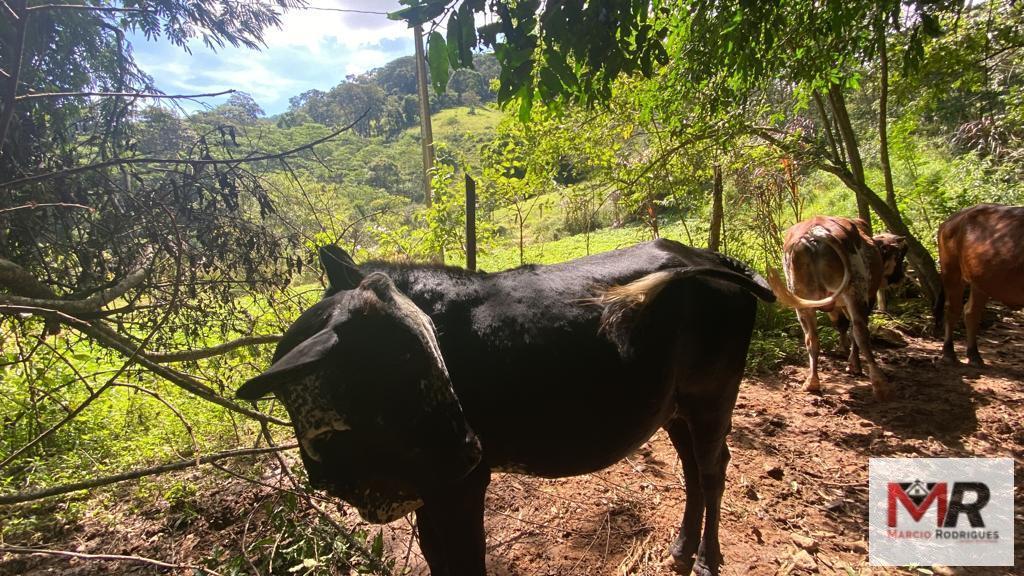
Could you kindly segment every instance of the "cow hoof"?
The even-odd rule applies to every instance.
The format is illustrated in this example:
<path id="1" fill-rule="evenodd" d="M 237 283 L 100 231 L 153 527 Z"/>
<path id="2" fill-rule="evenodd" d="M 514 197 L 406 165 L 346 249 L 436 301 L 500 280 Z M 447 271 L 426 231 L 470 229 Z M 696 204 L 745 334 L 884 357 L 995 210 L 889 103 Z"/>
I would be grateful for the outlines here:
<path id="1" fill-rule="evenodd" d="M 719 566 L 711 566 L 699 559 L 693 567 L 693 574 L 696 576 L 719 576 Z"/>
<path id="2" fill-rule="evenodd" d="M 663 565 L 677 574 L 688 575 L 692 572 L 695 559 L 692 555 L 688 558 L 681 556 L 677 556 L 670 554 L 668 558 L 665 559 Z"/>
<path id="3" fill-rule="evenodd" d="M 819 379 L 807 380 L 803 386 L 803 390 L 809 392 L 821 392 L 821 387 Z"/>
<path id="4" fill-rule="evenodd" d="M 872 387 L 873 395 L 876 401 L 884 401 L 889 399 L 891 395 L 891 388 L 886 384 L 873 384 Z"/>
<path id="5" fill-rule="evenodd" d="M 985 366 L 983 359 L 979 356 L 970 356 L 968 359 L 968 364 L 973 367 L 980 368 Z"/>
<path id="6" fill-rule="evenodd" d="M 854 376 L 863 376 L 863 370 L 859 367 L 847 367 L 846 370 L 847 374 Z"/>
<path id="7" fill-rule="evenodd" d="M 960 366 L 961 364 L 960 360 L 955 356 L 943 355 L 940 360 L 941 363 L 948 366 Z"/>

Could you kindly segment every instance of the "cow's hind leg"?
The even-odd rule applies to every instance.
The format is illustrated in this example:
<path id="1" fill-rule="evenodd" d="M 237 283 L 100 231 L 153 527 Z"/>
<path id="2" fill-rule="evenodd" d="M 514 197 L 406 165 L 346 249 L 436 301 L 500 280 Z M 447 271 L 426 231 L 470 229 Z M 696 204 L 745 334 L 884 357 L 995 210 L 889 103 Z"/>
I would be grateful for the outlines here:
<path id="1" fill-rule="evenodd" d="M 482 463 L 463 480 L 436 493 L 424 495 L 424 505 L 416 511 L 417 527 L 421 550 L 430 569 L 431 576 L 486 576 L 485 558 L 486 552 L 486 540 L 483 522 L 485 493 L 490 480 L 490 470 Z"/>
<path id="2" fill-rule="evenodd" d="M 983 366 L 984 363 L 978 349 L 978 332 L 988 298 L 988 296 L 980 291 L 976 285 L 972 285 L 971 291 L 965 312 L 965 317 L 967 348 L 966 352 L 969 364 L 975 366 Z"/>
<path id="3" fill-rule="evenodd" d="M 730 458 L 730 453 L 725 441 L 731 426 L 731 404 L 722 411 L 714 410 L 695 410 L 691 412 L 690 427 L 694 452 L 699 470 L 701 490 L 704 496 L 705 510 L 705 519 L 704 528 L 693 571 L 698 576 L 717 576 L 723 560 L 719 540 L 719 530 L 721 503 L 724 491 L 726 471 Z"/>
<path id="4" fill-rule="evenodd" d="M 805 337 L 805 344 L 809 359 L 809 373 L 804 385 L 804 390 L 809 391 L 816 391 L 820 390 L 820 383 L 818 375 L 819 340 L 817 332 L 816 314 L 814 309 L 802 309 L 797 311 L 798 318 Z"/>
<path id="5" fill-rule="evenodd" d="M 887 398 L 890 392 L 889 384 L 886 376 L 877 364 L 871 347 L 868 327 L 869 307 L 866 303 L 856 302 L 851 299 L 847 301 L 846 312 L 850 314 L 854 339 L 858 346 L 864 352 L 865 360 L 868 365 L 868 372 L 872 387 L 874 396 L 878 400 L 883 400 Z"/>
<path id="6" fill-rule="evenodd" d="M 682 574 L 690 574 L 701 539 L 701 529 L 704 515 L 705 501 L 700 479 L 700 471 L 693 446 L 693 441 L 688 424 L 684 419 L 674 418 L 665 427 L 682 463 L 686 492 L 685 508 L 680 527 L 680 532 L 670 548 L 672 568 Z"/>
<path id="7" fill-rule="evenodd" d="M 848 360 L 847 373 L 854 375 L 860 375 L 863 373 L 860 361 L 859 349 L 855 341 L 852 341 L 849 335 L 850 323 L 850 319 L 842 312 L 837 310 L 830 313 L 830 317 L 839 335 L 841 348 L 848 353 Z"/>
<path id="8" fill-rule="evenodd" d="M 947 308 L 945 313 L 944 332 L 944 340 L 942 356 L 944 362 L 951 364 L 959 364 L 954 347 L 954 331 L 957 324 L 960 320 L 960 316 L 963 308 L 963 296 L 965 287 L 958 277 L 953 277 L 953 271 L 947 272 L 944 268 L 943 273 L 943 282 Z"/>

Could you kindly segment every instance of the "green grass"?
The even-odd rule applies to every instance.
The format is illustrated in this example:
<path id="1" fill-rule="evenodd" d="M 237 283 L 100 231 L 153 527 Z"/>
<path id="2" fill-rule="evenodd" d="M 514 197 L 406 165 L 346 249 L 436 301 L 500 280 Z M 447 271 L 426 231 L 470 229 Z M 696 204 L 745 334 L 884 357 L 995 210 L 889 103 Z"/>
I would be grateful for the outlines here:
<path id="1" fill-rule="evenodd" d="M 474 109 L 474 113 L 470 114 L 470 108 L 464 107 L 446 109 L 432 115 L 432 128 L 435 139 L 450 140 L 448 139 L 486 137 L 488 141 L 495 132 L 498 125 L 504 116 L 503 112 L 495 109 L 479 106 Z M 409 129 L 418 136 L 419 128 Z"/>

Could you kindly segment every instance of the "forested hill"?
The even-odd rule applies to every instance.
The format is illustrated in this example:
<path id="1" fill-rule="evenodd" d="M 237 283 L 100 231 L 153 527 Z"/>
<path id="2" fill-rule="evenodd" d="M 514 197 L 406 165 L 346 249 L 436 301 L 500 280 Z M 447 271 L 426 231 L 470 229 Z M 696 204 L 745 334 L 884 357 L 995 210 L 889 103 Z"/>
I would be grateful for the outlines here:
<path id="1" fill-rule="evenodd" d="M 353 128 L 356 133 L 365 136 L 397 137 L 405 128 L 417 125 L 419 115 L 414 56 L 404 56 L 363 74 L 349 76 L 328 91 L 308 90 L 289 99 L 289 110 L 273 118 L 279 127 L 294 127 L 311 121 L 328 126 L 343 126 L 361 117 Z M 481 54 L 474 59 L 474 68 L 464 68 L 457 71 L 449 78 L 446 91 L 440 93 L 430 90 L 432 112 L 460 106 L 474 107 L 495 101 L 496 91 L 492 89 L 492 83 L 497 79 L 500 69 L 493 54 Z M 243 97 L 230 104 L 252 112 L 251 104 Z"/>

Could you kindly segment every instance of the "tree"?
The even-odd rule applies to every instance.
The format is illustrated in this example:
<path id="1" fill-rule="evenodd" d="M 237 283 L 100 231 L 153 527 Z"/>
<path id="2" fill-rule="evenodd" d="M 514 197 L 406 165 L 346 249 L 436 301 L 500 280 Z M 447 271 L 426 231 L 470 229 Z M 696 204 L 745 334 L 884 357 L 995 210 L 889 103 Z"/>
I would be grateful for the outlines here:
<path id="1" fill-rule="evenodd" d="M 431 58 L 432 74 L 447 73 L 446 67 L 469 65 L 462 53 L 480 43 L 493 48 L 501 69 L 500 103 L 517 101 L 521 119 L 528 119 L 535 100 L 554 105 L 608 101 L 616 77 L 635 74 L 657 79 L 661 90 L 648 99 L 648 114 L 659 116 L 669 129 L 682 133 L 715 131 L 727 134 L 755 134 L 789 154 L 799 154 L 840 179 L 856 196 L 862 217 L 869 206 L 892 232 L 908 237 L 909 258 L 919 272 L 926 295 L 934 299 L 939 285 L 934 259 L 910 229 L 897 208 L 873 189 L 866 179 L 862 149 L 863 136 L 858 134 L 847 105 L 848 94 L 857 91 L 864 70 L 889 53 L 887 40 L 900 39 L 905 70 L 914 69 L 927 45 L 942 34 L 942 18 L 953 20 L 961 13 L 961 1 L 882 2 L 816 2 L 805 0 L 765 3 L 685 0 L 669 3 L 620 0 L 587 3 L 495 2 L 496 21 L 467 32 L 466 23 L 485 6 L 479 1 L 412 0 L 393 16 L 418 23 L 450 13 L 447 29 L 462 31 L 445 39 L 433 35 L 434 53 L 448 53 L 449 58 Z M 783 119 L 799 114 L 810 103 L 818 118 L 815 134 L 786 134 Z M 879 127 L 888 125 L 884 106 L 876 115 Z M 789 93 L 782 108 L 771 94 Z M 673 113 L 682 102 L 693 115 Z M 888 164 L 887 140 L 881 154 L 883 164 Z M 687 55 L 668 62 L 668 53 Z"/>
<path id="2" fill-rule="evenodd" d="M 392 61 L 379 68 L 372 70 L 367 76 L 378 84 L 386 93 L 403 96 L 408 95 L 415 95 L 417 91 L 415 79 L 415 60 L 413 56 L 403 56 Z"/>
<path id="3" fill-rule="evenodd" d="M 242 92 L 235 92 L 229 98 L 226 103 L 214 108 L 211 114 L 222 117 L 226 120 L 241 125 L 249 125 L 264 117 L 265 115 L 264 111 L 249 94 Z"/>

